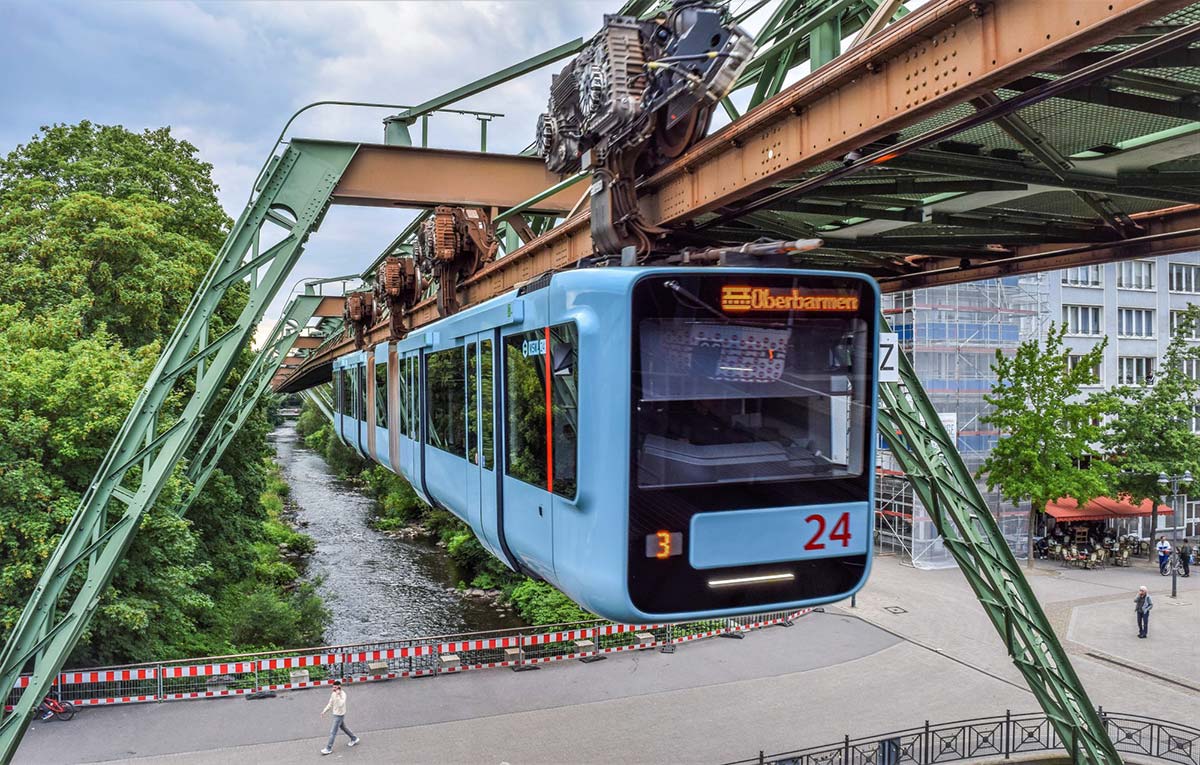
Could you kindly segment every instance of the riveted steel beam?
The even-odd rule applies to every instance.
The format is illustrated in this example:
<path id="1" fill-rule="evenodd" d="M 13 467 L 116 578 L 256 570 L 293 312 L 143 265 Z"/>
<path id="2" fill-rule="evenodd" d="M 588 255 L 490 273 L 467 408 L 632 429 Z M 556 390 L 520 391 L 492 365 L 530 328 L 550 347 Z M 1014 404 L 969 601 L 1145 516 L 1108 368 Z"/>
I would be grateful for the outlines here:
<path id="1" fill-rule="evenodd" d="M 340 204 L 390 207 L 429 208 L 440 205 L 510 208 L 525 203 L 524 211 L 561 215 L 570 210 L 581 194 L 583 187 L 577 183 L 562 185 L 562 178 L 548 171 L 539 157 L 400 146 L 366 145 L 360 147 L 334 191 L 334 202 Z M 542 193 L 552 188 L 556 190 L 548 196 Z"/>
<path id="2" fill-rule="evenodd" d="M 1190 205 L 1171 209 L 1132 215 L 1147 231 L 1144 235 L 1111 242 L 1071 245 L 1040 243 L 1017 247 L 1012 255 L 994 262 L 962 262 L 958 259 L 916 258 L 910 261 L 911 273 L 879 278 L 881 289 L 888 292 L 961 283 L 1021 274 L 1034 273 L 1130 259 L 1153 257 L 1200 250 L 1200 206 Z"/>

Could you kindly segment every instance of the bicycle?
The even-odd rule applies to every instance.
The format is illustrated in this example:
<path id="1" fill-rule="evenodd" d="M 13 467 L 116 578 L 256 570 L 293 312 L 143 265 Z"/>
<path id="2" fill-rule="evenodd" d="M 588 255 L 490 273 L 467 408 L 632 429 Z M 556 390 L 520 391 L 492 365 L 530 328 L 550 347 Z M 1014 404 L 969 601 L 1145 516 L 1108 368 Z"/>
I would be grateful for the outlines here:
<path id="1" fill-rule="evenodd" d="M 46 696 L 38 709 L 40 715 L 40 719 L 44 721 L 54 718 L 65 722 L 71 720 L 74 716 L 76 711 L 74 706 L 70 702 L 62 701 L 52 696 Z"/>
<path id="2" fill-rule="evenodd" d="M 1160 575 L 1164 576 L 1169 576 L 1173 572 L 1181 577 L 1184 571 L 1181 559 L 1177 552 L 1172 552 L 1169 557 L 1166 565 L 1160 568 Z"/>

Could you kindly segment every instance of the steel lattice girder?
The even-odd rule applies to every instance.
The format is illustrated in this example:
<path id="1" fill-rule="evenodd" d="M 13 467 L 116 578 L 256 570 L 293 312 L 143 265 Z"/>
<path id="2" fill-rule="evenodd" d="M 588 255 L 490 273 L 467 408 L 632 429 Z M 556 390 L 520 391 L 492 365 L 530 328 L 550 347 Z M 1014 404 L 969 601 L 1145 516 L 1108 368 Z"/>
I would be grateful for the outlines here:
<path id="1" fill-rule="evenodd" d="M 300 336 L 300 332 L 316 312 L 322 301 L 320 295 L 301 295 L 292 299 L 274 328 L 268 341 L 258 353 L 251 365 L 242 376 L 219 416 L 213 423 L 207 436 L 191 460 L 187 474 L 192 486 L 186 498 L 177 509 L 178 515 L 184 515 L 199 495 L 228 447 L 254 409 L 278 369 Z"/>
<path id="2" fill-rule="evenodd" d="M 899 354 L 901 383 L 881 383 L 878 430 L 889 446 L 986 613 L 1004 641 L 1012 659 L 1075 761 L 1097 765 L 1117 765 L 1122 762 L 1055 634 L 952 439 L 947 434 L 905 353 Z"/>
<path id="3" fill-rule="evenodd" d="M 151 508 L 201 425 L 202 419 L 249 340 L 262 312 L 288 277 L 310 232 L 320 223 L 336 183 L 355 152 L 353 146 L 294 141 L 266 170 L 258 186 L 262 192 L 242 213 L 181 320 L 63 534 L 0 657 L 0 688 L 11 689 L 30 660 L 34 663 L 28 685 L 9 714 L 0 719 L 0 762 L 11 760 L 36 707 L 49 690 L 54 679 L 86 627 L 114 573 L 139 528 L 142 517 Z M 208 322 L 230 285 L 245 277 L 253 278 L 248 301 L 232 328 L 215 340 L 206 343 Z M 179 418 L 164 430 L 155 423 L 180 374 L 206 364 Z M 258 233 L 265 222 L 281 223 L 280 208 L 296 217 L 288 236 L 259 255 L 257 251 Z M 132 490 L 121 486 L 130 468 L 142 462 L 145 466 Z M 86 560 L 86 572 L 78 592 L 66 593 L 68 582 Z M 107 508 L 115 497 L 125 506 L 119 516 L 110 520 Z M 57 615 L 59 599 L 71 600 L 64 615 Z"/>

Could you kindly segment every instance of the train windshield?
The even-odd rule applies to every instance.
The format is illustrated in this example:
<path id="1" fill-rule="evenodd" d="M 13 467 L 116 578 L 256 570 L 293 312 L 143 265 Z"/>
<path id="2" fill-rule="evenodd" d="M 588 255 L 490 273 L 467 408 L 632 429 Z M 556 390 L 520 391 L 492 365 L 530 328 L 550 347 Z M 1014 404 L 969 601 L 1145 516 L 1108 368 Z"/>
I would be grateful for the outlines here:
<path id="1" fill-rule="evenodd" d="M 637 299 L 635 399 L 635 461 L 638 487 L 647 489 L 718 484 L 756 483 L 859 476 L 863 473 L 864 435 L 869 419 L 871 325 L 867 302 L 860 300 L 861 283 L 805 284 L 803 277 L 749 277 L 731 285 L 727 277 L 690 276 L 650 280 Z"/>

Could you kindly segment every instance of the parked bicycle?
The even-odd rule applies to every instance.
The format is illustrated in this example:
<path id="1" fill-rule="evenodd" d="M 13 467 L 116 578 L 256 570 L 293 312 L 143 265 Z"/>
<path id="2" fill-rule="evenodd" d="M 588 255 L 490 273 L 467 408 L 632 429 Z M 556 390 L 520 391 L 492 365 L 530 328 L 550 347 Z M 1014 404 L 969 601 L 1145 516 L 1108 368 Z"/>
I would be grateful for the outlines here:
<path id="1" fill-rule="evenodd" d="M 1178 553 L 1173 551 L 1170 555 L 1165 566 L 1160 568 L 1160 574 L 1165 577 L 1171 575 L 1173 572 L 1179 576 L 1183 576 L 1184 572 L 1182 562 Z"/>
<path id="2" fill-rule="evenodd" d="M 42 703 L 38 708 L 40 719 L 44 721 L 54 718 L 64 721 L 70 721 L 74 716 L 76 711 L 74 706 L 70 702 L 62 701 L 51 694 L 44 698 Z"/>

